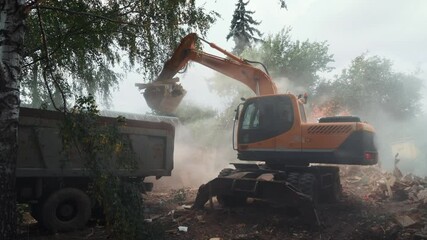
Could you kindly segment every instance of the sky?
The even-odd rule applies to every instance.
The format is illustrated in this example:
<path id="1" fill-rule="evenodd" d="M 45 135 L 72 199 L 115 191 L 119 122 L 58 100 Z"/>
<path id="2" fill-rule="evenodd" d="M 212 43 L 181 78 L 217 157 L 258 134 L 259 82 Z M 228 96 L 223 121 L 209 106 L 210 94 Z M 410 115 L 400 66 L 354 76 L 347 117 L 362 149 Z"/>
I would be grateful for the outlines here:
<path id="1" fill-rule="evenodd" d="M 292 27 L 291 37 L 295 40 L 327 41 L 329 45 L 329 52 L 334 55 L 335 62 L 329 65 L 335 68 L 334 73 L 338 73 L 344 68 L 349 66 L 352 59 L 366 52 L 370 55 L 377 55 L 392 60 L 394 64 L 393 69 L 398 72 L 411 73 L 419 70 L 418 76 L 422 78 L 427 87 L 427 1 L 423 0 L 410 0 L 406 1 L 394 0 L 287 0 L 288 11 L 280 8 L 279 0 L 251 0 L 246 9 L 255 11 L 253 18 L 261 23 L 257 28 L 266 35 L 275 34 L 285 27 Z M 200 105 L 221 109 L 221 99 L 209 90 L 206 80 L 215 73 L 211 69 L 193 63 L 185 74 L 178 76 L 183 86 L 188 92 L 186 98 Z M 237 0 L 195 1 L 206 9 L 218 12 L 221 16 L 207 34 L 206 39 L 226 49 L 231 51 L 234 45 L 233 41 L 226 41 L 225 37 L 228 33 L 231 20 Z M 112 110 L 125 112 L 142 113 L 150 112 L 142 95 L 138 91 L 134 84 L 143 80 L 141 76 L 135 73 L 129 73 L 120 85 L 119 90 L 113 93 L 113 103 Z M 423 109 L 427 113 L 427 99 L 423 99 L 425 103 Z M 218 54 L 206 46 L 205 51 Z M 426 86 L 422 91 L 427 96 Z"/>

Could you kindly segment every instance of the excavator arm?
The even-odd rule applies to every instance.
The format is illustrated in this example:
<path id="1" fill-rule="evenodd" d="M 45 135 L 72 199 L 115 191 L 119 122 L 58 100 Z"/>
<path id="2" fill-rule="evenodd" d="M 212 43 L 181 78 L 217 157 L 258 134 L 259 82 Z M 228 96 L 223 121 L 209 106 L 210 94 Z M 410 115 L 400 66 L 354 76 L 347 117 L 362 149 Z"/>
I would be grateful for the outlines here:
<path id="1" fill-rule="evenodd" d="M 164 112 L 169 113 L 174 111 L 185 94 L 185 90 L 178 84 L 178 80 L 173 78 L 177 73 L 187 65 L 189 61 L 193 61 L 203 65 L 241 82 L 247 86 L 257 95 L 277 94 L 277 87 L 270 77 L 262 70 L 253 66 L 244 60 L 232 54 L 212 43 L 207 42 L 211 47 L 224 54 L 227 58 L 220 57 L 197 50 L 195 46 L 198 38 L 195 33 L 191 33 L 182 39 L 181 43 L 176 49 L 171 58 L 165 63 L 162 71 L 156 79 L 152 83 L 146 84 L 135 84 L 140 90 L 145 89 L 144 96 L 148 104 L 152 109 Z"/>

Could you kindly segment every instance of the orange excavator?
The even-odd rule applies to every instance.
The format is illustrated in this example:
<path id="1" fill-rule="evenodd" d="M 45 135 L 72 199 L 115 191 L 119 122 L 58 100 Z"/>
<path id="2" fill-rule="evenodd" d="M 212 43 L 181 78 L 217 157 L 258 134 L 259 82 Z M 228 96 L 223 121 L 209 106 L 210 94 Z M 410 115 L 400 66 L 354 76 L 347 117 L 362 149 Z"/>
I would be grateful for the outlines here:
<path id="1" fill-rule="evenodd" d="M 228 168 L 221 171 L 218 177 L 200 187 L 194 206 L 201 209 L 211 197 L 216 196 L 220 203 L 227 206 L 232 206 L 246 202 L 247 198 L 262 199 L 286 206 L 297 207 L 310 219 L 318 220 L 314 207 L 320 201 L 337 200 L 341 192 L 341 188 L 338 167 L 324 164 L 372 165 L 378 163 L 378 154 L 374 142 L 374 127 L 353 116 L 322 117 L 315 123 L 307 122 L 304 107 L 308 95 L 279 94 L 275 84 L 266 72 L 252 65 L 254 62 L 243 59 L 203 39 L 193 33 L 184 37 L 170 59 L 165 63 L 162 71 L 155 81 L 147 84 L 136 84 L 143 93 L 148 104 L 151 108 L 160 112 L 173 112 L 186 92 L 174 76 L 191 61 L 199 63 L 241 82 L 250 88 L 258 96 L 246 99 L 236 110 L 235 123 L 237 130 L 236 137 L 233 130 L 233 147 L 237 152 L 238 159 L 248 161 L 256 161 L 256 163 L 234 163 L 234 169 Z M 227 57 L 219 57 L 196 49 L 196 42 L 198 38 Z"/>

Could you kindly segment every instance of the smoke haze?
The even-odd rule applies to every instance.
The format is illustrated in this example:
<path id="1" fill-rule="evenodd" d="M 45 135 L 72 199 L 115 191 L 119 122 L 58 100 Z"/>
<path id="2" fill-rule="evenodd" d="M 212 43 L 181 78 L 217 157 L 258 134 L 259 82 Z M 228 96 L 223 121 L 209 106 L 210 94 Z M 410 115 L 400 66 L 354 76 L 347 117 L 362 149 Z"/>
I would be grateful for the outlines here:
<path id="1" fill-rule="evenodd" d="M 183 187 L 197 188 L 201 185 L 215 178 L 222 169 L 231 167 L 229 163 L 237 161 L 236 153 L 232 150 L 231 137 L 231 129 L 221 129 L 219 123 L 213 119 L 206 119 L 195 122 L 188 126 L 177 126 L 176 131 L 174 157 L 174 168 L 172 172 L 172 176 L 163 178 L 154 182 L 155 188 L 185 188 Z"/>

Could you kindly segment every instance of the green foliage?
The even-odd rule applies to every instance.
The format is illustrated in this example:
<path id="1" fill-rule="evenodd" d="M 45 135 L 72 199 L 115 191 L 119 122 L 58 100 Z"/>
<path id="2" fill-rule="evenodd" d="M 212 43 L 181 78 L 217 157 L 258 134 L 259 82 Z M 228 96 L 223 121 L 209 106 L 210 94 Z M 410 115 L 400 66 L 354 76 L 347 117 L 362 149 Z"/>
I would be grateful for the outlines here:
<path id="1" fill-rule="evenodd" d="M 391 116 L 396 119 L 407 119 L 417 115 L 420 109 L 422 81 L 414 75 L 394 72 L 392 68 L 392 63 L 390 60 L 376 56 L 368 57 L 365 53 L 354 59 L 349 67 L 343 70 L 341 74 L 333 81 L 323 82 L 318 85 L 316 94 L 317 96 L 324 95 L 330 96 L 334 101 L 339 103 L 342 107 L 348 109 L 354 114 L 363 116 L 372 115 L 371 118 L 378 115 L 380 109 Z"/>
<path id="2" fill-rule="evenodd" d="M 107 229 L 114 235 L 114 239 L 147 239 L 152 233 L 143 223 L 143 215 L 141 182 L 137 181 L 130 181 L 129 179 L 121 178 L 114 173 L 119 169 L 131 171 L 136 168 L 136 163 L 130 141 L 126 136 L 119 133 L 119 126 L 126 121 L 120 116 L 115 124 L 106 124 L 101 121 L 97 107 L 93 96 L 89 95 L 88 97 L 79 97 L 75 105 L 66 116 L 64 122 L 61 132 L 63 139 L 64 150 L 71 153 L 76 147 L 80 155 L 85 161 L 87 169 L 93 177 L 93 181 L 90 187 L 90 193 L 103 210 L 106 220 Z"/>
<path id="3" fill-rule="evenodd" d="M 303 42 L 297 41 L 293 41 L 290 36 L 291 31 L 288 27 L 275 35 L 271 35 L 264 39 L 262 43 L 257 47 L 245 50 L 242 55 L 247 59 L 259 61 L 265 64 L 271 76 L 278 86 L 279 92 L 284 92 L 291 90 L 295 92 L 301 88 L 305 91 L 311 90 L 315 87 L 315 83 L 320 80 L 320 74 L 330 71 L 332 68 L 327 65 L 333 61 L 333 55 L 329 53 L 327 42 L 311 42 L 307 40 Z M 236 106 L 241 102 L 240 97 L 248 98 L 254 96 L 254 93 L 245 86 L 239 82 L 230 78 L 218 74 L 209 80 L 210 87 L 222 97 L 226 99 L 228 107 L 219 117 L 224 125 L 231 127 Z M 281 81 L 284 78 L 288 78 L 286 82 Z"/>
<path id="4" fill-rule="evenodd" d="M 24 214 L 30 212 L 30 208 L 28 204 L 17 204 L 17 209 L 16 207 L 17 215 L 17 225 L 25 224 Z"/>
<path id="5" fill-rule="evenodd" d="M 320 73 L 330 72 L 333 69 L 327 65 L 333 61 L 333 55 L 329 53 L 329 47 L 326 41 L 322 42 L 312 42 L 308 40 L 302 41 L 293 41 L 290 34 L 292 29 L 286 28 L 275 35 L 270 35 L 263 40 L 262 44 L 258 47 L 247 51 L 244 56 L 250 59 L 255 59 L 265 64 L 273 79 L 281 78 L 286 77 L 294 87 L 303 87 L 306 91 L 313 87 L 316 81 L 320 80 Z"/>
<path id="6" fill-rule="evenodd" d="M 255 12 L 246 10 L 246 6 L 249 4 L 249 0 L 246 3 L 242 0 L 238 0 L 233 16 L 231 23 L 230 30 L 229 34 L 226 37 L 227 41 L 228 39 L 233 38 L 235 45 L 233 52 L 239 55 L 243 52 L 246 48 L 251 47 L 252 42 L 257 42 L 261 40 L 254 35 L 262 36 L 261 32 L 252 25 L 258 25 L 261 23 L 254 20 L 251 15 Z"/>
<path id="7" fill-rule="evenodd" d="M 186 125 L 187 124 L 193 123 L 200 120 L 212 118 L 216 117 L 216 113 L 214 109 L 204 107 L 200 107 L 187 101 L 183 101 L 181 105 L 179 107 L 175 112 L 175 116 L 179 118 L 182 124 Z"/>
<path id="8" fill-rule="evenodd" d="M 123 75 L 117 72 L 118 67 L 138 70 L 143 74 L 144 78 L 150 80 L 161 68 L 170 51 L 178 44 L 180 38 L 190 32 L 197 32 L 203 36 L 218 15 L 214 12 L 206 13 L 204 9 L 196 6 L 194 0 L 161 1 L 121 0 L 102 1 L 98 0 L 74 0 L 70 1 L 50 0 L 40 2 L 38 8 L 30 12 L 26 22 L 29 29 L 25 39 L 25 53 L 24 58 L 22 88 L 21 92 L 23 102 L 38 107 L 42 103 L 50 103 L 43 79 L 46 78 L 47 83 L 52 90 L 52 96 L 56 102 L 61 98 L 60 87 L 65 93 L 66 97 L 71 97 L 71 93 L 76 94 L 99 94 L 108 99 L 111 89 L 116 87 Z"/>

